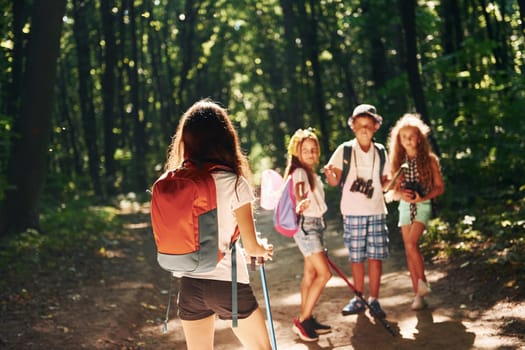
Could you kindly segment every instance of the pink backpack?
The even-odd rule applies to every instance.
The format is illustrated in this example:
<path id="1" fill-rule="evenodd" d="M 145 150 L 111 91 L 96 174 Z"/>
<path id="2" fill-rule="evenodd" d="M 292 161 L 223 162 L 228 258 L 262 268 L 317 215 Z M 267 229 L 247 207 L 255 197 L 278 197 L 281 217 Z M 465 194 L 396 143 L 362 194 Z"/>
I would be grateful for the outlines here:
<path id="1" fill-rule="evenodd" d="M 293 237 L 299 229 L 299 218 L 295 210 L 297 202 L 295 196 L 292 175 L 289 175 L 285 182 L 284 186 L 274 211 L 274 215 L 273 219 L 274 223 L 274 227 L 276 231 L 287 237 Z"/>
<path id="2" fill-rule="evenodd" d="M 273 170 L 265 170 L 262 175 L 261 190 L 261 206 L 265 209 L 270 210 L 274 210 L 273 220 L 275 230 L 286 237 L 293 237 L 295 233 L 299 230 L 299 218 L 295 210 L 297 203 L 295 195 L 293 182 L 291 173 L 285 181 L 280 174 Z"/>

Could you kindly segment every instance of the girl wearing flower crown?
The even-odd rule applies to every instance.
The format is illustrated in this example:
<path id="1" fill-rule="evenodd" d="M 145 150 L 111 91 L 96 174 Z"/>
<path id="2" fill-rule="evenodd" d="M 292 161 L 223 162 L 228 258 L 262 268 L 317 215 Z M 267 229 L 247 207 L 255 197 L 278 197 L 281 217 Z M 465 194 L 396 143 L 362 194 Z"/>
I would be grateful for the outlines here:
<path id="1" fill-rule="evenodd" d="M 284 177 L 292 176 L 295 193 L 298 203 L 296 209 L 297 213 L 303 216 L 304 220 L 299 231 L 294 235 L 294 239 L 304 257 L 304 263 L 303 278 L 301 284 L 301 309 L 299 317 L 294 320 L 293 329 L 303 341 L 318 341 L 318 335 L 330 332 L 332 327 L 317 322 L 313 315 L 313 310 L 318 301 L 320 296 L 328 281 L 332 276 L 324 250 L 323 241 L 324 222 L 323 215 L 327 210 L 323 186 L 320 176 L 315 173 L 315 168 L 319 162 L 320 155 L 318 139 L 312 128 L 298 129 L 291 137 L 288 148 L 288 161 Z"/>

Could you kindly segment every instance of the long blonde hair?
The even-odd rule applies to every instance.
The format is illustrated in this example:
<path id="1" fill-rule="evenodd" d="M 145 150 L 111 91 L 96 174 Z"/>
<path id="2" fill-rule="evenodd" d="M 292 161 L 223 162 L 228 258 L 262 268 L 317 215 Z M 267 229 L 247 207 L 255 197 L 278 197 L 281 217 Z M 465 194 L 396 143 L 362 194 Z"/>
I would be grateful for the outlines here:
<path id="1" fill-rule="evenodd" d="M 431 158 L 437 159 L 437 156 L 432 152 L 430 144 L 428 140 L 428 135 L 430 132 L 430 127 L 423 122 L 419 114 L 406 113 L 399 119 L 391 130 L 388 142 L 389 148 L 389 153 L 391 164 L 391 173 L 393 174 L 397 172 L 401 166 L 406 160 L 406 152 L 401 143 L 399 132 L 403 129 L 408 127 L 416 130 L 418 135 L 417 154 L 416 162 L 419 175 L 419 181 L 423 187 L 428 190 L 432 190 L 433 181 L 431 163 Z"/>
<path id="2" fill-rule="evenodd" d="M 173 170 L 179 167 L 187 159 L 199 162 L 212 162 L 228 166 L 237 174 L 251 180 L 251 172 L 246 158 L 242 153 L 238 136 L 225 109 L 209 99 L 202 99 L 193 104 L 184 114 L 180 120 L 175 134 L 169 147 L 167 159 L 164 170 Z"/>

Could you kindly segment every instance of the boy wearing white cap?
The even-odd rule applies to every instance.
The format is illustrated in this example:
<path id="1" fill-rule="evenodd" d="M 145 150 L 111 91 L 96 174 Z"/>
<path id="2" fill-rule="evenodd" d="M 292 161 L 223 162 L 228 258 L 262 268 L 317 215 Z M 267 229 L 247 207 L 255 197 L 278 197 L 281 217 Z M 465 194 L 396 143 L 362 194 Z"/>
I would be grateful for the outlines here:
<path id="1" fill-rule="evenodd" d="M 372 316 L 383 318 L 387 316 L 378 301 L 382 268 L 382 261 L 388 257 L 388 234 L 386 222 L 387 211 L 382 190 L 388 181 L 390 167 L 384 146 L 373 141 L 373 136 L 382 123 L 382 117 L 378 114 L 374 106 L 367 104 L 361 104 L 356 107 L 348 121 L 350 127 L 355 135 L 355 139 L 340 144 L 332 155 L 327 165 L 323 168 L 328 184 L 332 186 L 341 185 L 341 196 L 340 207 L 344 225 L 344 244 L 349 251 L 352 274 L 356 290 L 364 294 L 365 260 L 368 260 L 369 294 L 368 302 L 372 310 Z M 354 297 L 342 310 L 343 315 L 357 314 L 365 311 L 365 305 L 360 299 Z"/>

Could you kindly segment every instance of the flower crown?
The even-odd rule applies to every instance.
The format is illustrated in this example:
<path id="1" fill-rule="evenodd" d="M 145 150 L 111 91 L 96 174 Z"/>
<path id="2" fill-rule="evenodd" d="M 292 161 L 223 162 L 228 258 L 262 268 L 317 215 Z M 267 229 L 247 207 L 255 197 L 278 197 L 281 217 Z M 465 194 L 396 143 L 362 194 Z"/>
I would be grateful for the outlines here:
<path id="1" fill-rule="evenodd" d="M 294 133 L 290 139 L 287 151 L 290 156 L 294 156 L 297 157 L 298 155 L 298 147 L 299 145 L 304 139 L 309 138 L 315 139 L 316 141 L 318 140 L 314 128 L 308 127 L 310 128 L 304 129 L 299 129 Z"/>

